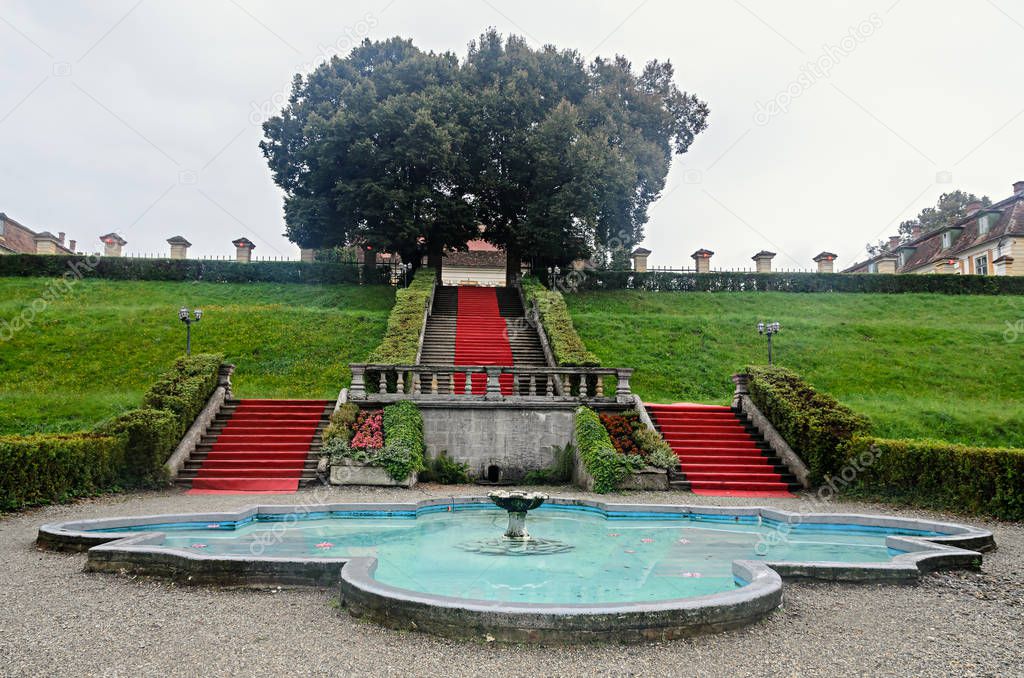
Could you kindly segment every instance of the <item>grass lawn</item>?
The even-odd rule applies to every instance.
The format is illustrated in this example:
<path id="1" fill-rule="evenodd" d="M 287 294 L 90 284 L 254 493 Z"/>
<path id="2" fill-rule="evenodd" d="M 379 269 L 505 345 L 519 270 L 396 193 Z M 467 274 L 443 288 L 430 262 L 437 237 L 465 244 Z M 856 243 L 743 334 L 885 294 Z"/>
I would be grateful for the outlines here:
<path id="1" fill-rule="evenodd" d="M 237 367 L 233 381 L 237 397 L 334 398 L 349 378 L 347 363 L 361 360 L 379 343 L 395 293 L 391 287 L 323 286 L 260 283 L 246 284 L 83 280 L 76 283 L 70 293 L 57 299 L 6 342 L 8 331 L 0 332 L 0 434 L 82 430 L 115 413 L 136 406 L 154 378 L 184 352 L 185 328 L 177 318 L 178 307 L 203 308 L 204 319 L 192 328 L 194 352 L 223 352 Z M 12 321 L 44 293 L 51 281 L 46 278 L 0 278 L 0 321 Z"/>
<path id="2" fill-rule="evenodd" d="M 587 344 L 608 366 L 635 366 L 634 390 L 647 400 L 657 402 L 689 401 L 727 404 L 733 388 L 729 376 L 747 364 L 766 362 L 766 342 L 755 330 L 757 320 L 780 321 L 783 332 L 775 337 L 776 363 L 799 372 L 819 388 L 872 419 L 876 434 L 893 437 L 932 438 L 978 445 L 1024 445 L 1024 335 L 1012 343 L 1003 336 L 1008 324 L 1024 318 L 1024 298 L 1007 296 L 955 296 L 916 294 L 663 293 L 625 291 L 570 294 L 567 299 L 576 327 Z"/>

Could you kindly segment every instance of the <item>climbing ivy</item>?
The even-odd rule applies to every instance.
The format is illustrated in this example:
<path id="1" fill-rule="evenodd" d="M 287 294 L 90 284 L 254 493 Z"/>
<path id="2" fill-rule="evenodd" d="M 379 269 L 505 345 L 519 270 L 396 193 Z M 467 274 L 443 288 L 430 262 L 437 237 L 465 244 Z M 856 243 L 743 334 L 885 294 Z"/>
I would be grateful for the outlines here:
<path id="1" fill-rule="evenodd" d="M 616 452 L 609 435 L 596 412 L 588 407 L 579 407 L 576 412 L 576 442 L 580 457 L 586 470 L 594 479 L 594 492 L 605 493 L 613 491 L 632 473 L 643 467 L 643 459 L 638 455 L 623 455 Z"/>

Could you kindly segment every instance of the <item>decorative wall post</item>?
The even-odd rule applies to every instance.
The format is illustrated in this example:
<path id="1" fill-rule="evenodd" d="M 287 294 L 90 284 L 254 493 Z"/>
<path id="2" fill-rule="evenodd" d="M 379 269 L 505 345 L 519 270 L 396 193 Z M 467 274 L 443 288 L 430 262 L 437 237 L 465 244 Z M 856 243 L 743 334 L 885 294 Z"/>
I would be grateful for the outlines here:
<path id="1" fill-rule="evenodd" d="M 252 251 L 256 245 L 246 238 L 243 237 L 231 242 L 236 247 L 236 261 L 240 263 L 250 263 L 251 261 Z"/>
<path id="2" fill-rule="evenodd" d="M 112 232 L 99 237 L 104 245 L 104 256 L 113 257 L 122 257 L 122 247 L 128 243 L 117 234 Z"/>
<path id="3" fill-rule="evenodd" d="M 938 274 L 954 274 L 958 273 L 957 259 L 953 258 L 947 258 L 936 262 L 934 270 Z"/>
<path id="4" fill-rule="evenodd" d="M 496 366 L 486 366 L 487 379 L 486 392 L 485 398 L 489 400 L 502 399 L 499 377 L 503 368 Z M 469 374 L 466 378 L 470 378 Z"/>
<path id="5" fill-rule="evenodd" d="M 231 378 L 236 365 L 224 363 L 220 365 L 218 372 L 218 386 L 225 388 L 225 399 L 231 399 L 233 398 Z"/>
<path id="6" fill-rule="evenodd" d="M 893 274 L 897 273 L 898 256 L 891 254 L 886 254 L 877 260 L 876 264 L 878 273 L 883 274 Z"/>
<path id="7" fill-rule="evenodd" d="M 770 273 L 772 266 L 772 260 L 776 255 L 776 253 L 763 250 L 752 256 L 752 258 L 755 263 L 755 271 L 758 273 Z"/>
<path id="8" fill-rule="evenodd" d="M 710 273 L 710 259 L 714 252 L 703 248 L 698 250 L 691 255 L 695 262 L 695 268 L 697 273 Z"/>
<path id="9" fill-rule="evenodd" d="M 58 246 L 60 242 L 58 237 L 47 231 L 44 231 L 34 236 L 35 248 L 35 253 L 52 255 L 60 252 Z"/>
<path id="10" fill-rule="evenodd" d="M 648 270 L 647 265 L 647 261 L 651 251 L 645 248 L 638 247 L 630 254 L 633 262 L 633 270 L 636 272 L 645 272 Z"/>
<path id="11" fill-rule="evenodd" d="M 993 260 L 993 271 L 996 276 L 1011 276 L 1015 275 L 1014 270 L 1014 258 L 1008 255 L 1003 255 Z"/>
<path id="12" fill-rule="evenodd" d="M 168 239 L 167 242 L 171 246 L 170 253 L 170 259 L 182 260 L 187 258 L 187 250 L 192 244 L 183 237 L 179 235 Z"/>
<path id="13" fill-rule="evenodd" d="M 354 399 L 365 399 L 366 395 L 365 384 L 365 365 L 361 364 L 351 364 L 350 367 L 352 375 L 350 390 L 350 397 Z"/>
<path id="14" fill-rule="evenodd" d="M 735 385 L 735 389 L 732 402 L 732 407 L 737 409 L 740 405 L 741 399 L 744 396 L 749 395 L 749 374 L 740 373 L 738 374 L 734 374 L 731 378 Z"/>
<path id="15" fill-rule="evenodd" d="M 633 372 L 632 368 L 621 368 L 616 370 L 617 383 L 616 388 L 616 400 L 619 402 L 632 402 L 632 394 L 630 382 L 630 378 Z"/>
<path id="16" fill-rule="evenodd" d="M 817 265 L 817 273 L 834 273 L 834 262 L 837 257 L 837 255 L 831 252 L 823 251 L 812 259 Z"/>
<path id="17" fill-rule="evenodd" d="M 316 255 L 316 250 L 312 248 L 300 248 L 300 261 L 304 263 L 314 263 Z"/>

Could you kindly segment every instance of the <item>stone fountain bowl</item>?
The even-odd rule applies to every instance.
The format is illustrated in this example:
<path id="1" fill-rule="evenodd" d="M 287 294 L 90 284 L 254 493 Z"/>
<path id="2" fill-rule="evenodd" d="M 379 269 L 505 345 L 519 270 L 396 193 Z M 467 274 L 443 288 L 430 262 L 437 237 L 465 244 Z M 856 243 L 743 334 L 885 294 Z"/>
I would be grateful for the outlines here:
<path id="1" fill-rule="evenodd" d="M 500 490 L 502 491 L 493 491 L 488 494 L 488 498 L 497 506 L 510 512 L 520 513 L 524 513 L 539 507 L 548 499 L 548 495 L 540 492 L 508 491 Z"/>

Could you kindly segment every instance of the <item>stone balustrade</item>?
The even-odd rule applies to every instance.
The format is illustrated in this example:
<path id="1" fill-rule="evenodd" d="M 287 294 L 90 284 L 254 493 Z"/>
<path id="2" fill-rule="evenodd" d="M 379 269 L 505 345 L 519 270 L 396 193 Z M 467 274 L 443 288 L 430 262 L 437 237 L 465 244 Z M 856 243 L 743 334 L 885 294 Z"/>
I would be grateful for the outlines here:
<path id="1" fill-rule="evenodd" d="M 461 401 L 482 400 L 519 402 L 572 401 L 583 403 L 615 402 L 620 403 L 632 402 L 630 379 L 634 370 L 627 368 L 574 367 L 517 367 L 493 366 L 413 365 L 350 364 L 352 376 L 349 398 L 356 401 L 437 400 Z M 486 374 L 486 389 L 484 393 L 472 393 L 472 375 Z M 511 375 L 511 394 L 502 394 L 501 375 Z M 465 385 L 455 389 L 456 375 L 463 375 L 464 379 L 458 379 Z"/>

